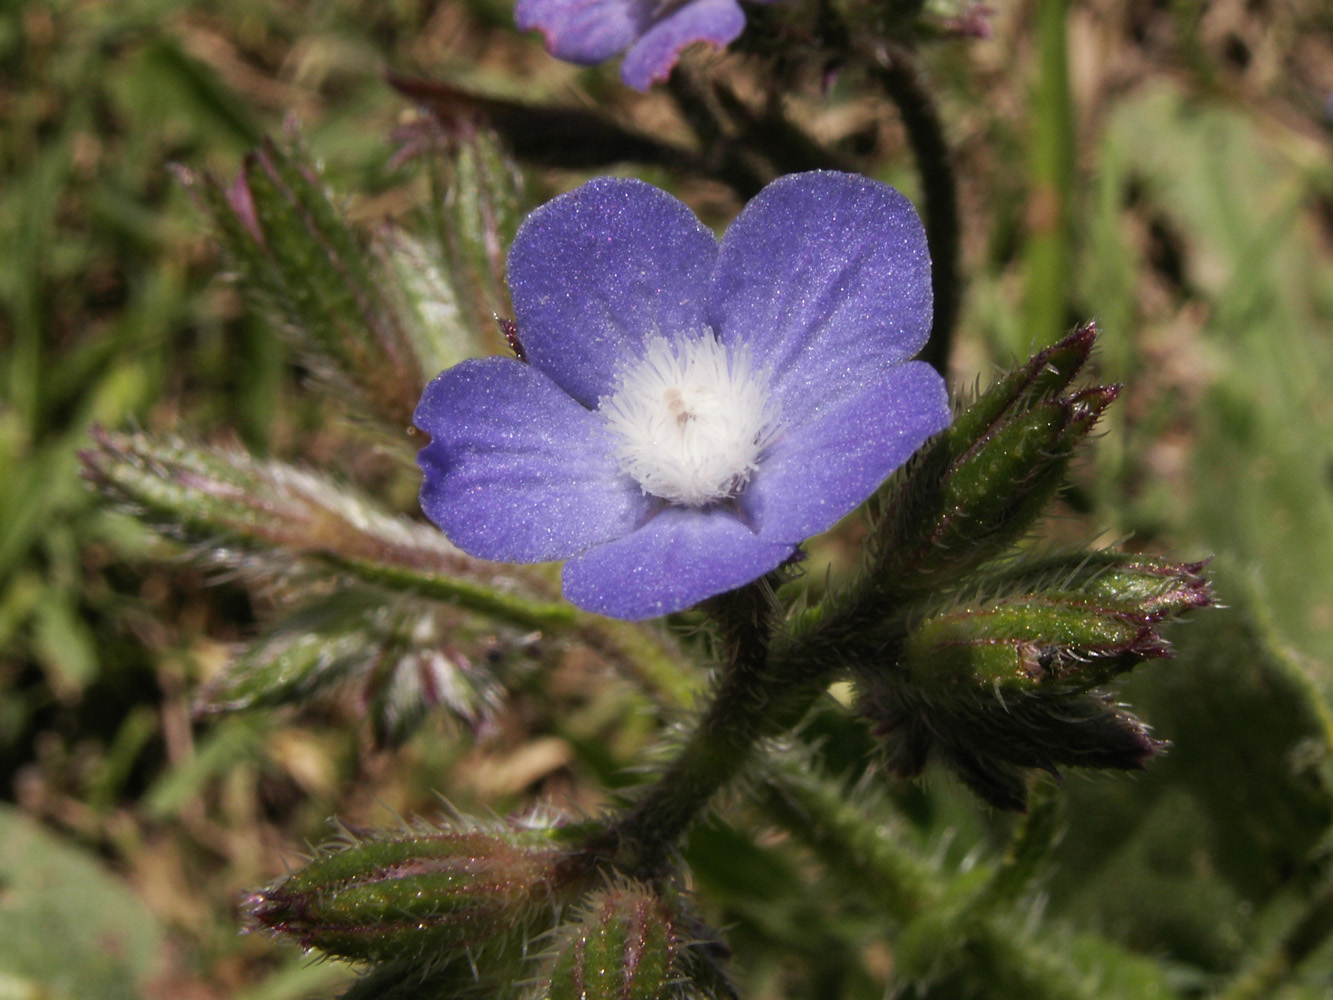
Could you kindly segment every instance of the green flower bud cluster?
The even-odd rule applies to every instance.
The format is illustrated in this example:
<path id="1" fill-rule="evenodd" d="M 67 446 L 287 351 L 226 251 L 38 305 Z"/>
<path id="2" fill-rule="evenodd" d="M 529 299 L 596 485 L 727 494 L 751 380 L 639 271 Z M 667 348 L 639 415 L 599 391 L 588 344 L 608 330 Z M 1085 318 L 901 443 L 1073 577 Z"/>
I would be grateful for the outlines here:
<path id="1" fill-rule="evenodd" d="M 1057 562 L 1033 570 L 1011 570 L 988 581 L 1001 590 L 999 595 L 928 615 L 910 626 L 893 669 L 858 668 L 861 709 L 881 737 L 884 760 L 891 771 L 904 776 L 918 775 L 932 756 L 939 758 L 991 805 L 1022 810 L 1026 801 L 1025 769 L 1039 768 L 1056 775 L 1061 766 L 1138 769 L 1165 745 L 1151 736 L 1145 726 L 1098 687 L 1145 659 L 1169 656 L 1169 648 L 1157 627 L 1189 610 L 1213 603 L 1198 564 L 1172 564 L 1101 552 L 1059 572 Z M 1024 593 L 1013 589 L 1042 579 L 1063 582 Z"/>
<path id="2" fill-rule="evenodd" d="M 1084 552 L 1065 557 L 1006 561 L 1009 548 L 1028 532 L 1063 482 L 1072 458 L 1118 393 L 1118 386 L 1075 387 L 1074 382 L 1091 357 L 1097 331 L 1088 324 L 1002 378 L 956 415 L 951 426 L 931 440 L 883 493 L 862 573 L 850 586 L 796 619 L 792 632 L 854 675 L 862 709 L 880 739 L 886 768 L 901 776 L 917 776 L 932 757 L 945 763 L 988 803 L 1006 809 L 1024 809 L 1028 768 L 1057 773 L 1061 766 L 1138 768 L 1164 745 L 1099 687 L 1142 660 L 1169 655 L 1159 625 L 1213 600 L 1199 564 L 1174 564 L 1108 552 Z"/>
<path id="3" fill-rule="evenodd" d="M 364 240 L 335 210 L 315 170 L 294 141 L 291 151 L 269 141 L 247 156 L 235 182 L 225 187 L 212 177 L 181 173 L 210 217 L 245 291 L 259 312 L 296 345 L 312 373 L 361 411 L 384 421 L 389 427 L 406 428 L 410 423 L 413 403 L 428 375 L 400 309 L 382 291 L 385 285 Z"/>
<path id="4" fill-rule="evenodd" d="M 293 342 L 313 375 L 326 383 L 346 402 L 400 432 L 410 427 L 413 409 L 428 379 L 445 368 L 498 346 L 491 318 L 510 309 L 502 278 L 504 253 L 522 216 L 521 179 L 488 133 L 471 126 L 448 138 L 432 131 L 431 136 L 449 147 L 450 156 L 428 158 L 432 168 L 448 171 L 432 178 L 438 186 L 430 226 L 434 240 L 419 241 L 392 227 L 383 226 L 368 240 L 342 218 L 322 185 L 317 171 L 295 139 L 284 146 L 270 141 L 246 157 L 240 173 L 230 185 L 182 170 L 180 174 L 210 218 L 242 288 L 258 311 Z"/>
<path id="5" fill-rule="evenodd" d="M 460 988 L 455 980 L 485 987 L 488 995 L 524 997 L 528 1000 L 713 1000 L 733 996 L 709 943 L 712 938 L 675 888 L 616 879 L 609 884 L 593 855 L 576 844 L 580 828 L 455 821 L 439 829 L 353 841 L 318 857 L 298 872 L 251 896 L 247 905 L 254 924 L 327 956 L 401 969 L 415 967 L 435 983 L 447 983 L 450 996 Z"/>

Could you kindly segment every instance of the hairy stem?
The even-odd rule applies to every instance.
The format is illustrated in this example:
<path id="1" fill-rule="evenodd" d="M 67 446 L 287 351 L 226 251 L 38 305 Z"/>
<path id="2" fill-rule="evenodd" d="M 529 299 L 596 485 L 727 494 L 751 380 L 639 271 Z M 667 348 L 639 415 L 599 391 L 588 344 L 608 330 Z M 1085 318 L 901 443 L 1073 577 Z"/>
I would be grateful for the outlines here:
<path id="1" fill-rule="evenodd" d="M 791 759 L 780 761 L 764 774 L 759 802 L 766 816 L 801 841 L 827 866 L 834 878 L 856 885 L 895 921 L 906 922 L 935 906 L 944 890 L 927 867 L 887 838 L 881 823 L 870 818 L 835 785 L 810 775 L 803 766 Z"/>
<path id="2" fill-rule="evenodd" d="M 942 122 L 931 97 L 927 83 L 911 53 L 901 46 L 889 43 L 883 46 L 876 55 L 872 71 L 885 93 L 897 106 L 916 158 L 922 183 L 923 213 L 933 267 L 934 316 L 931 336 L 920 357 L 942 372 L 947 370 L 953 330 L 958 312 L 960 291 L 959 268 L 960 227 L 956 179 Z"/>
<path id="3" fill-rule="evenodd" d="M 593 849 L 613 849 L 616 863 L 643 878 L 656 872 L 691 824 L 716 793 L 737 777 L 752 759 L 760 742 L 794 727 L 818 695 L 828 677 L 820 670 L 802 669 L 803 658 L 770 656 L 772 629 L 778 610 L 769 580 L 761 580 L 708 602 L 707 609 L 718 625 L 726 661 L 712 701 L 680 753 L 661 778 L 610 827 L 603 843 L 591 845 Z"/>
<path id="4" fill-rule="evenodd" d="M 996 996 L 1020 996 L 1034 1000 L 1094 1000 L 1093 991 L 1058 952 L 1013 931 L 1012 921 L 991 908 L 997 894 L 988 890 L 971 905 L 957 905 L 957 893 L 920 858 L 885 834 L 883 820 L 848 798 L 828 777 L 811 773 L 804 764 L 788 757 L 764 772 L 759 803 L 768 817 L 803 843 L 818 857 L 834 880 L 906 928 L 923 919 L 931 923 L 928 937 L 948 943 L 949 954 L 934 957 L 972 967 L 977 977 L 990 983 Z"/>
<path id="5" fill-rule="evenodd" d="M 765 178 L 740 156 L 732 137 L 713 96 L 709 94 L 688 67 L 678 66 L 668 79 L 668 89 L 678 108 L 697 136 L 705 163 L 712 174 L 732 188 L 743 201 L 747 201 L 759 192 L 765 184 Z"/>

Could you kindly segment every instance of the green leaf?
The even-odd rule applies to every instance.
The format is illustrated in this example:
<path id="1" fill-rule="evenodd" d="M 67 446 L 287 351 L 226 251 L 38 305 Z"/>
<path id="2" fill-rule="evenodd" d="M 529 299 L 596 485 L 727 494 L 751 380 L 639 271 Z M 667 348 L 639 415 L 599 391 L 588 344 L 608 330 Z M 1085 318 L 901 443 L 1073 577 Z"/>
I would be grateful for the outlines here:
<path id="1" fill-rule="evenodd" d="M 68 694 L 81 690 L 96 677 L 98 666 L 95 636 L 90 628 L 67 602 L 67 595 L 52 590 L 35 608 L 35 630 L 34 641 L 37 653 L 51 673 L 53 687 Z"/>
<path id="2" fill-rule="evenodd" d="M 105 871 L 92 857 L 58 839 L 9 806 L 0 804 L 0 953 L 0 990 L 19 983 L 19 995 L 48 997 L 52 1000 L 132 1000 L 144 996 L 151 979 L 160 973 L 165 944 L 163 929 L 133 891 Z"/>
<path id="3" fill-rule="evenodd" d="M 202 544 L 201 554 L 217 562 L 292 582 L 299 569 L 323 577 L 342 572 L 364 582 L 458 605 L 524 628 L 569 627 L 579 619 L 572 607 L 545 598 L 551 585 L 537 573 L 500 567 L 465 555 L 434 529 L 394 515 L 369 498 L 322 476 L 280 463 L 262 461 L 243 451 L 189 445 L 179 440 L 155 438 L 145 434 L 118 434 L 95 428 L 93 447 L 81 455 L 87 477 L 164 533 Z M 509 586 L 517 578 L 527 592 Z"/>

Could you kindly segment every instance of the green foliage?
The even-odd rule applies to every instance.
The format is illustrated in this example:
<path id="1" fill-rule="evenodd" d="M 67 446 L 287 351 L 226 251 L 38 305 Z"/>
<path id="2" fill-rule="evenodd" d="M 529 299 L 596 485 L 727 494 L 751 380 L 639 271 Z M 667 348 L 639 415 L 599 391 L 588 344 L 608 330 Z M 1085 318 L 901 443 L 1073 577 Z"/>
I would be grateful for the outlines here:
<path id="1" fill-rule="evenodd" d="M 44 996 L 59 1000 L 93 996 L 116 1000 L 138 998 L 154 977 L 162 974 L 163 927 L 133 891 L 83 852 L 57 838 L 11 807 L 0 807 L 0 887 L 5 903 L 0 908 L 0 979 L 8 995 Z"/>
<path id="2" fill-rule="evenodd" d="M 863 576 L 848 600 L 861 606 L 863 612 L 948 585 L 1001 554 L 1031 528 L 1065 478 L 1071 457 L 1118 392 L 1114 387 L 1102 387 L 1064 394 L 1091 354 L 1096 331 L 1085 326 L 999 380 L 954 419 L 952 425 L 927 444 L 884 493 Z"/>
<path id="3" fill-rule="evenodd" d="M 1326 201 L 1333 179 L 1326 162 L 1296 136 L 1268 135 L 1259 122 L 1228 106 L 1195 102 L 1170 85 L 1157 85 L 1119 109 L 1104 138 L 1102 158 L 1112 172 L 1105 183 L 1140 191 L 1139 213 L 1153 220 L 1182 258 L 1174 299 L 1205 312 L 1191 348 L 1199 357 L 1185 364 L 1171 359 L 1168 371 L 1148 382 L 1157 390 L 1147 422 L 1117 429 L 1117 456 L 1128 479 L 1158 452 L 1151 439 L 1173 428 L 1188 430 L 1191 448 L 1180 478 L 1158 483 L 1122 514 L 1124 526 L 1149 531 L 1168 525 L 1181 540 L 1195 541 L 1250 565 L 1283 632 L 1311 655 L 1324 656 L 1325 610 L 1333 599 L 1333 493 L 1328 489 L 1327 446 L 1333 427 L 1323 374 L 1333 361 L 1327 339 L 1313 334 L 1333 320 L 1333 302 L 1313 223 L 1302 211 Z M 1170 310 L 1146 315 L 1145 346 L 1164 359 L 1173 358 L 1169 337 Z M 1106 235 L 1096 248 L 1114 259 L 1131 252 L 1120 233 Z M 1147 145 L 1136 139 L 1146 128 L 1161 139 Z"/>
<path id="4" fill-rule="evenodd" d="M 1327 79 L 1332 25 L 1316 4 L 1083 8 L 1054 0 L 994 17 L 995 41 L 958 40 L 963 4 L 751 5 L 754 52 L 690 63 L 675 92 L 684 125 L 661 98 L 624 100 L 600 70 L 563 71 L 513 31 L 509 3 L 136 1 L 107 6 L 24 0 L 0 9 L 0 242 L 0 637 L 0 785 L 19 808 L 0 812 L 0 992 L 61 996 L 326 996 L 349 985 L 345 970 L 236 933 L 232 900 L 267 882 L 270 920 L 346 956 L 397 952 L 322 935 L 320 919 L 367 903 L 435 919 L 472 891 L 436 871 L 352 897 L 311 888 L 340 864 L 386 872 L 374 849 L 415 835 L 374 835 L 274 883 L 337 814 L 360 826 L 433 810 L 436 790 L 470 811 L 509 811 L 551 798 L 598 816 L 609 788 L 642 802 L 644 752 L 698 696 L 706 638 L 591 620 L 556 601 L 553 577 L 471 562 L 410 518 L 415 484 L 403 436 L 421 382 L 464 357 L 503 349 L 503 255 L 533 191 L 545 194 L 615 160 L 642 164 L 720 223 L 774 170 L 847 165 L 912 185 L 898 136 L 865 101 L 866 74 L 835 56 L 893 38 L 918 42 L 962 180 L 968 295 L 951 368 L 966 378 L 1050 343 L 1075 319 L 1099 318 L 1098 353 L 1076 338 L 981 396 L 914 474 L 950 472 L 944 490 L 913 505 L 940 513 L 923 545 L 898 545 L 893 505 L 874 529 L 880 578 L 898 588 L 903 552 L 924 560 L 898 598 L 951 589 L 906 609 L 869 658 L 838 636 L 838 596 L 861 593 L 848 556 L 865 536 L 854 523 L 813 546 L 806 577 L 785 584 L 795 638 L 827 637 L 826 659 L 885 674 L 901 655 L 922 691 L 918 717 L 951 722 L 955 754 L 1026 816 L 997 817 L 935 771 L 908 785 L 865 765 L 876 738 L 846 710 L 853 695 L 837 684 L 786 754 L 719 801 L 652 881 L 590 881 L 591 896 L 469 955 L 382 965 L 350 985 L 349 999 L 531 996 L 563 943 L 562 970 L 635 947 L 632 918 L 675 902 L 681 858 L 692 876 L 689 931 L 642 925 L 642 946 L 674 969 L 667 995 L 731 996 L 714 927 L 724 927 L 743 993 L 757 997 L 1313 998 L 1327 993 L 1333 720 L 1326 634 L 1333 600 L 1333 492 L 1329 488 L 1329 139 L 1310 80 Z M 1073 773 L 1058 787 L 1019 768 L 1067 762 L 1010 736 L 999 777 L 968 756 L 1003 695 L 1014 719 L 1067 752 L 1092 730 L 1081 708 L 1166 752 L 1133 780 Z M 1209 554 L 1221 609 L 1171 633 L 1176 659 L 1117 682 L 1153 731 L 1085 683 L 1108 681 L 1203 593 L 1195 560 Z M 455 119 L 412 111 L 377 75 L 382 64 L 447 77 L 411 99 L 463 108 Z M 81 450 L 93 479 L 186 547 L 165 547 L 79 483 Z M 1125 553 L 1063 554 L 1095 533 L 1128 540 Z M 1057 690 L 1065 729 L 1021 698 Z M 263 141 L 293 109 L 304 140 Z M 590 835 L 574 823 L 551 841 L 565 857 Z M 1077 369 L 1125 388 L 1078 395 Z M 1037 519 L 1072 469 L 1058 521 Z M 1082 465 L 1069 459 L 1094 422 L 1100 434 Z M 209 591 L 180 553 L 227 579 Z M 643 911 L 603 903 L 630 883 Z M 195 198 L 169 178 L 171 161 L 188 165 Z M 1020 559 L 993 561 L 1013 540 L 1036 536 Z M 470 97 L 464 86 L 528 98 Z M 474 120 L 490 113 L 504 141 Z"/>
<path id="5" fill-rule="evenodd" d="M 1173 670 L 1134 677 L 1126 691 L 1175 745 L 1135 783 L 1099 796 L 1095 812 L 1082 809 L 1092 790 L 1072 784 L 1071 830 L 1056 854 L 1061 863 L 1051 886 L 1056 907 L 1097 913 L 1100 922 L 1133 947 L 1153 941 L 1178 960 L 1210 969 L 1226 968 L 1261 934 L 1263 907 L 1276 906 L 1273 916 L 1288 909 L 1280 888 L 1295 883 L 1312 890 L 1322 877 L 1321 845 L 1331 818 L 1324 766 L 1328 724 L 1307 680 L 1254 621 L 1254 608 L 1224 573 L 1218 583 L 1231 609 L 1212 629 L 1186 628 L 1179 634 L 1181 661 Z M 1120 836 L 1114 852 L 1090 851 L 1113 827 Z M 1220 743 L 1203 733 L 1244 733 L 1246 737 Z M 1213 875 L 1205 880 L 1196 876 L 1201 865 Z"/>

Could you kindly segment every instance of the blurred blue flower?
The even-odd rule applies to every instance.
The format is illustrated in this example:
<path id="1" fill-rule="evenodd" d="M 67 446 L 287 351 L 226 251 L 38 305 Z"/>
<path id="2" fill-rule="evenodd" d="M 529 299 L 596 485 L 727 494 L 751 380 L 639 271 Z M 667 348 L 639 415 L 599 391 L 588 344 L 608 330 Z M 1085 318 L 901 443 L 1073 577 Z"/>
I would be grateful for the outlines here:
<path id="1" fill-rule="evenodd" d="M 767 187 L 745 208 L 719 243 L 680 201 L 643 181 L 596 179 L 536 210 L 519 229 L 508 259 L 508 274 L 525 361 L 497 357 L 467 361 L 439 375 L 427 388 L 414 419 L 433 439 L 420 453 L 423 510 L 460 548 L 478 557 L 517 563 L 567 559 L 563 576 L 565 597 L 585 609 L 628 620 L 668 613 L 749 582 L 791 558 L 801 541 L 828 528 L 862 501 L 950 418 L 943 379 L 925 363 L 909 360 L 926 342 L 931 320 L 930 264 L 922 225 L 908 200 L 889 186 L 855 175 L 821 172 L 788 175 Z"/>
<path id="2" fill-rule="evenodd" d="M 736 0 L 518 0 L 514 17 L 521 30 L 538 29 L 544 35 L 548 51 L 559 59 L 578 64 L 595 64 L 625 52 L 621 75 L 626 84 L 644 91 L 655 81 L 665 80 L 682 50 L 693 42 L 707 42 L 723 48 L 741 34 L 745 24 L 745 15 Z M 782 2 L 778 0 L 756 0 L 756 2 Z"/>

